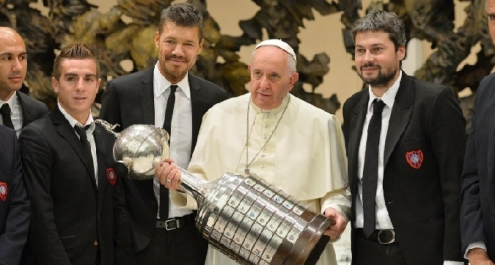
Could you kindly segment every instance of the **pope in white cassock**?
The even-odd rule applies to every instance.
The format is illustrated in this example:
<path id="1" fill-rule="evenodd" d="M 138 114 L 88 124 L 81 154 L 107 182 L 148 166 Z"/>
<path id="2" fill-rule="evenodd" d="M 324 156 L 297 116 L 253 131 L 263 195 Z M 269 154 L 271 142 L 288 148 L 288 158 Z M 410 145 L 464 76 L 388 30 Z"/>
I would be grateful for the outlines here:
<path id="1" fill-rule="evenodd" d="M 297 98 L 289 93 L 299 76 L 296 70 L 296 57 L 292 48 L 286 43 L 280 40 L 271 39 L 259 43 L 253 52 L 249 69 L 251 77 L 250 84 L 250 93 L 224 101 L 214 106 L 204 115 L 196 146 L 187 171 L 211 181 L 219 178 L 226 172 L 241 174 L 255 174 L 310 207 L 313 211 L 322 213 L 337 222 L 324 233 L 334 240 L 338 239 L 345 228 L 350 210 L 350 201 L 346 192 L 347 184 L 346 159 L 341 127 L 335 116 Z M 156 166 L 156 173 L 163 185 L 172 190 L 179 189 L 180 172 L 168 158 Z M 237 263 L 219 251 L 210 246 L 205 265 L 228 265 Z M 171 192 L 174 201 L 185 207 L 195 209 L 197 205 L 193 198 L 176 192 Z M 332 244 L 328 244 L 319 261 L 322 265 L 337 264 Z"/>

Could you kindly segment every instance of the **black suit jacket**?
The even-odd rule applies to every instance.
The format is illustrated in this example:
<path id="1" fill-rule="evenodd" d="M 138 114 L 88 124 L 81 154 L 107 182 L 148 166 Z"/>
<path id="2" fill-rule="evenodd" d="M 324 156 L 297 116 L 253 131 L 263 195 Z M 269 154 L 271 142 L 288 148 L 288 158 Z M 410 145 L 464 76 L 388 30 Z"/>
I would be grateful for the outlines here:
<path id="1" fill-rule="evenodd" d="M 101 118 L 113 124 L 117 123 L 121 125 L 120 130 L 124 129 L 135 124 L 155 124 L 155 117 L 153 87 L 153 77 L 154 65 L 146 70 L 120 77 L 112 80 L 107 84 L 107 88 L 102 98 L 102 106 L 100 114 Z M 138 180 L 136 181 L 124 179 L 124 184 L 126 195 L 126 199 L 132 219 L 133 231 L 134 248 L 136 252 L 144 249 L 149 243 L 154 234 L 158 209 L 155 195 L 153 189 L 153 180 Z M 210 82 L 195 76 L 189 73 L 189 82 L 191 95 L 192 115 L 192 150 L 194 150 L 203 115 L 207 110 L 215 104 L 224 100 L 227 96 L 226 91 L 218 86 Z"/>
<path id="2" fill-rule="evenodd" d="M 396 238 L 408 264 L 414 265 L 435 264 L 442 265 L 444 260 L 462 261 L 460 237 L 459 206 L 460 179 L 465 145 L 465 121 L 455 96 L 450 88 L 420 81 L 403 73 L 390 118 L 384 153 L 384 169 L 383 190 L 387 209 L 396 233 Z M 354 205 L 358 191 L 358 151 L 369 100 L 369 91 L 365 89 L 355 94 L 346 101 L 343 108 L 344 120 L 344 130 L 348 160 L 348 171 L 353 205 L 351 213 L 355 214 Z M 422 150 L 423 158 L 421 166 L 416 169 L 408 164 L 405 153 Z M 352 217 L 352 236 L 354 237 L 355 217 Z M 351 250 L 356 251 L 354 243 Z"/>
<path id="3" fill-rule="evenodd" d="M 495 113 L 495 75 L 491 74 L 483 79 L 478 90 L 472 116 L 472 127 L 468 138 L 462 180 L 462 191 L 461 196 L 462 200 L 461 213 L 461 230 L 463 249 L 464 252 L 469 244 L 476 242 L 484 242 L 487 248 L 488 255 L 492 261 L 495 261 L 495 190 L 494 186 L 495 176 L 495 124 L 493 120 Z"/>
<path id="4" fill-rule="evenodd" d="M 33 121 L 38 119 L 48 112 L 48 108 L 47 108 L 46 104 L 31 97 L 23 93 L 24 92 L 17 91 L 16 93 L 21 105 L 22 110 L 23 122 L 22 127 L 24 127 Z"/>
<path id="5" fill-rule="evenodd" d="M 101 253 L 101 264 L 105 265 L 118 264 L 115 260 L 116 247 L 125 246 L 130 250 L 131 238 L 125 203 L 122 199 L 120 176 L 111 177 L 114 162 L 112 152 L 114 137 L 97 124 L 94 134 L 96 144 L 98 165 L 98 187 L 94 176 L 94 169 L 84 155 L 83 147 L 75 131 L 57 106 L 49 114 L 25 127 L 20 136 L 23 165 L 23 173 L 29 197 L 32 203 L 32 219 L 28 241 L 29 249 L 34 252 L 35 259 L 28 262 L 53 265 L 60 264 L 82 265 L 95 264 L 98 247 Z"/>
<path id="6" fill-rule="evenodd" d="M 0 124 L 0 264 L 9 265 L 15 265 L 19 264 L 23 248 L 28 234 L 30 217 L 30 204 L 28 200 L 22 176 L 21 157 L 17 138 L 15 131 Z"/>

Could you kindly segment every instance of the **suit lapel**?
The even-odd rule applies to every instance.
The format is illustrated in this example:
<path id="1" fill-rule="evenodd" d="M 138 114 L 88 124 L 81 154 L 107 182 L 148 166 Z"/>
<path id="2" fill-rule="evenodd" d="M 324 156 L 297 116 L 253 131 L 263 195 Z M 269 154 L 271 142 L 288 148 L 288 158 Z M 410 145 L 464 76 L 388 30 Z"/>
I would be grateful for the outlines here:
<path id="1" fill-rule="evenodd" d="M 368 90 L 363 90 L 363 92 L 360 100 L 352 110 L 352 118 L 350 121 L 349 129 L 350 128 L 348 144 L 348 149 L 347 149 L 349 153 L 348 157 L 349 161 L 349 180 L 351 183 L 351 188 L 357 187 L 355 184 L 358 177 L 358 163 L 359 147 L 362 135 L 364 121 L 367 113 L 367 108 L 369 99 L 369 95 Z"/>
<path id="2" fill-rule="evenodd" d="M 495 158 L 495 148 L 490 148 L 495 142 L 495 123 L 491 122 L 484 122 L 483 124 L 479 123 L 473 124 L 473 126 L 478 126 L 474 129 L 478 130 L 477 135 L 481 135 L 482 137 L 486 136 L 488 138 L 486 143 L 490 147 L 483 147 L 488 150 L 487 159 L 488 163 L 486 163 L 487 173 L 488 176 L 495 176 L 495 166 L 493 162 Z M 490 121 L 495 114 L 495 104 L 485 104 L 489 107 L 475 115 L 478 115 L 477 120 L 483 120 Z M 493 93 L 491 98 L 484 99 L 485 102 L 494 102 L 495 98 L 495 93 Z M 476 111 L 477 111 L 483 108 L 477 108 Z"/>
<path id="3" fill-rule="evenodd" d="M 142 82 L 142 86 L 139 93 L 142 110 L 142 115 L 143 113 L 142 119 L 144 124 L 150 124 L 154 125 L 155 123 L 154 103 L 153 84 L 153 76 L 154 66 L 147 69 L 143 74 Z"/>
<path id="4" fill-rule="evenodd" d="M 415 98 L 415 93 L 414 88 L 411 84 L 413 80 L 403 72 L 402 78 L 399 89 L 395 98 L 395 102 L 392 110 L 387 134 L 385 144 L 384 156 L 384 160 L 383 164 L 386 165 L 391 155 L 391 154 L 408 124 L 409 124 L 411 115 L 413 110 L 413 106 Z"/>
<path id="5" fill-rule="evenodd" d="M 21 106 L 22 112 L 22 117 L 23 123 L 22 127 L 24 127 L 28 124 L 36 118 L 34 117 L 33 116 L 33 115 L 30 108 L 29 109 L 29 104 L 26 104 L 24 96 L 28 96 L 21 93 L 23 92 L 16 92 L 17 96 L 17 98 L 19 101 Z"/>
<path id="6" fill-rule="evenodd" d="M 60 136 L 66 140 L 73 149 L 78 157 L 80 158 L 86 169 L 89 177 L 90 177 L 94 187 L 96 190 L 96 182 L 94 176 L 94 168 L 92 164 L 86 157 L 84 153 L 84 148 L 76 134 L 76 133 L 67 120 L 60 111 L 57 105 L 52 113 L 52 120 L 56 128 L 57 132 Z"/>
<path id="7" fill-rule="evenodd" d="M 189 81 L 191 97 L 192 119 L 192 136 L 191 153 L 193 153 L 194 148 L 196 144 L 197 138 L 201 124 L 203 115 L 202 116 L 202 111 L 201 104 L 202 106 L 201 97 L 201 89 L 200 85 L 196 82 L 195 77 L 189 72 Z"/>

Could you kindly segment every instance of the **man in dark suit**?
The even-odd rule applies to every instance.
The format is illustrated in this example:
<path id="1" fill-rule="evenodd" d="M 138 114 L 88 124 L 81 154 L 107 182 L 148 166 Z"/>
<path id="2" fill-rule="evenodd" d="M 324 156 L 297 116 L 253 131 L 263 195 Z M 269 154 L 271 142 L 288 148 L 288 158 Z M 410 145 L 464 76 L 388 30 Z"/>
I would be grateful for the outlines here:
<path id="1" fill-rule="evenodd" d="M 26 242 L 29 227 L 30 213 L 30 204 L 27 197 L 22 176 L 21 156 L 15 131 L 0 124 L 0 264 L 7 265 L 15 265 L 19 264 L 22 251 Z"/>
<path id="2" fill-rule="evenodd" d="M 493 183 L 495 178 L 494 147 L 495 126 L 493 119 L 495 112 L 495 74 L 490 74 L 482 80 L 478 89 L 472 114 L 471 130 L 468 137 L 462 177 L 461 200 L 461 225 L 462 247 L 463 253 L 471 265 L 495 265 L 495 195 Z M 488 26 L 492 40 L 495 40 L 495 0 L 487 0 L 485 5 L 488 16 Z"/>
<path id="3" fill-rule="evenodd" d="M 158 63 L 149 69 L 111 80 L 102 98 L 101 118 L 111 123 L 117 123 L 124 129 L 133 124 L 151 124 L 164 128 L 171 134 L 170 145 L 170 156 L 180 166 L 186 169 L 195 145 L 203 115 L 210 107 L 226 98 L 226 91 L 212 83 L 195 76 L 188 72 L 195 63 L 197 56 L 201 53 L 203 42 L 202 14 L 193 4 L 182 3 L 173 5 L 162 11 L 158 30 L 155 34 L 155 43 L 158 49 Z M 124 184 L 127 202 L 132 221 L 133 242 L 137 264 L 196 265 L 203 265 L 208 245 L 195 228 L 194 223 L 195 214 L 190 210 L 181 209 L 170 202 L 168 190 L 156 179 L 150 180 L 125 180 Z"/>
<path id="4" fill-rule="evenodd" d="M 21 88 L 25 78 L 27 69 L 27 53 L 23 39 L 15 30 L 7 27 L 0 27 L 0 112 L 1 116 L 0 123 L 10 128 L 15 129 L 18 135 L 23 127 L 42 116 L 48 112 L 47 106 L 43 103 L 19 91 Z"/>
<path id="5" fill-rule="evenodd" d="M 117 254 L 131 251 L 131 235 L 124 201 L 122 197 L 121 175 L 116 171 L 112 154 L 114 137 L 98 124 L 94 124 L 91 112 L 91 106 L 96 96 L 100 83 L 98 62 L 95 55 L 84 44 L 75 43 L 65 47 L 55 59 L 52 85 L 58 97 L 58 104 L 49 114 L 33 122 L 24 128 L 20 136 L 20 144 L 23 157 L 23 173 L 29 197 L 32 203 L 32 217 L 28 242 L 30 249 L 34 255 L 29 261 L 33 264 L 61 264 L 82 265 L 95 264 L 100 265 L 127 264 L 123 261 L 116 259 Z"/>
<path id="6" fill-rule="evenodd" d="M 460 180 L 465 143 L 465 121 L 453 91 L 447 87 L 420 81 L 402 72 L 400 68 L 406 53 L 406 43 L 404 25 L 396 14 L 374 10 L 355 23 L 353 30 L 355 46 L 355 63 L 358 74 L 369 87 L 353 95 L 344 103 L 344 134 L 346 141 L 349 179 L 352 197 L 352 263 L 358 265 L 388 264 L 407 265 L 419 265 L 462 264 L 459 217 L 459 202 Z"/>

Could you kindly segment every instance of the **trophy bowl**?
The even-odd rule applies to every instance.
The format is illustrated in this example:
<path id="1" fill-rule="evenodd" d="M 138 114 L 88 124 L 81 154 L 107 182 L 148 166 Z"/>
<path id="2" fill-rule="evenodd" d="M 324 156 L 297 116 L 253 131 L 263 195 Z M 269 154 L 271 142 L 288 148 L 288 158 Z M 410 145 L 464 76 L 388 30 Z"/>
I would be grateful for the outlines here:
<path id="1" fill-rule="evenodd" d="M 115 142 L 113 150 L 113 156 L 116 161 L 124 164 L 128 169 L 128 177 L 137 180 L 152 179 L 155 174 L 155 164 L 161 160 L 168 157 L 169 153 L 169 147 L 167 143 L 169 139 L 168 133 L 163 129 L 150 125 L 139 124 L 130 126 L 123 130 L 118 136 Z"/>

